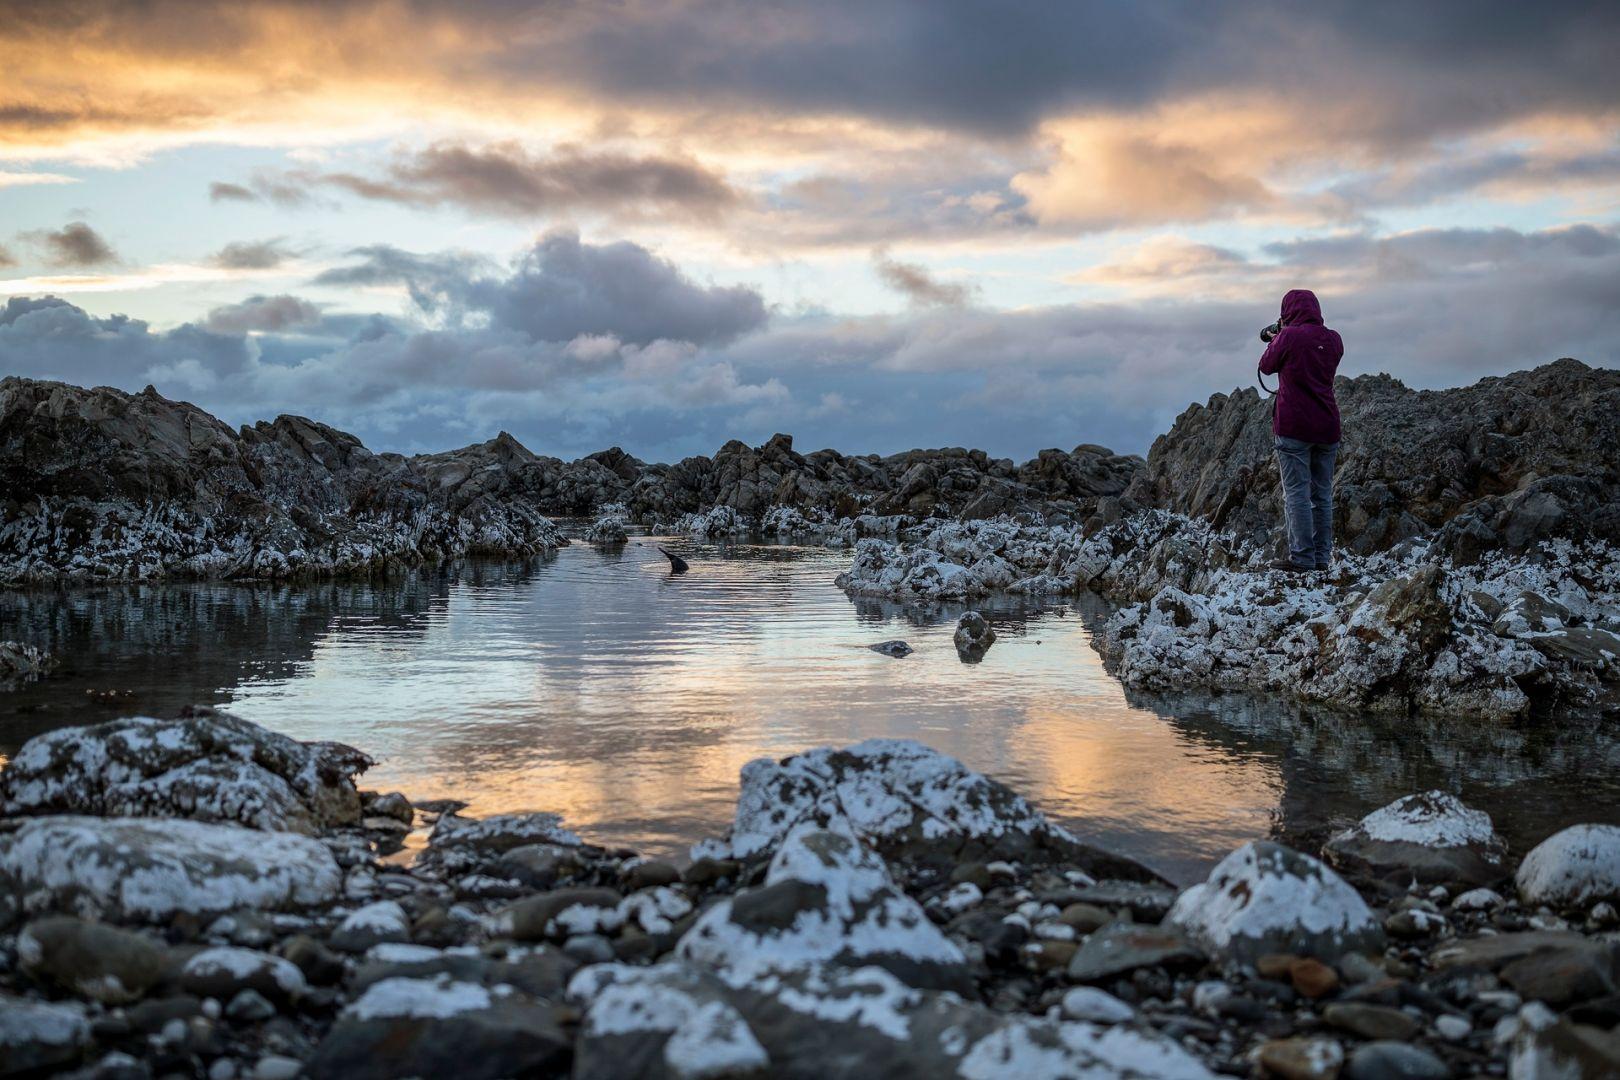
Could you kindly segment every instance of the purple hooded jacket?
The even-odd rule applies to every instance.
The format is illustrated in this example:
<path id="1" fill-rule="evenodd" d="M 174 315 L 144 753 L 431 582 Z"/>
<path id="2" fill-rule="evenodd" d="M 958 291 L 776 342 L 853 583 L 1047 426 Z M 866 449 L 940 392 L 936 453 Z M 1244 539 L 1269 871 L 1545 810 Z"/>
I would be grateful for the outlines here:
<path id="1" fill-rule="evenodd" d="M 1341 335 L 1323 325 L 1320 306 L 1314 292 L 1295 288 L 1284 295 L 1281 306 L 1282 330 L 1270 341 L 1258 364 L 1263 374 L 1277 374 L 1279 383 L 1273 415 L 1273 434 L 1318 444 L 1332 444 L 1341 441 L 1341 422 L 1332 384 L 1343 352 Z"/>

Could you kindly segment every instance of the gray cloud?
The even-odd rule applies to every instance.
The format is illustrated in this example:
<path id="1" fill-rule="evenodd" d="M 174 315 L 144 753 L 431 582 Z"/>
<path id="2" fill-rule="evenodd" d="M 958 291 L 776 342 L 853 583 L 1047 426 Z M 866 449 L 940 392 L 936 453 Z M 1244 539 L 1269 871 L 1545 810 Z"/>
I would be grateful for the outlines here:
<path id="1" fill-rule="evenodd" d="M 9 249 L 0 244 L 0 268 L 9 267 L 18 265 L 18 260 Z"/>
<path id="2" fill-rule="evenodd" d="M 606 335 L 625 343 L 645 346 L 661 339 L 714 346 L 764 325 L 768 312 L 758 291 L 744 286 L 705 286 L 691 280 L 672 263 L 635 244 L 623 241 L 599 246 L 582 242 L 577 233 L 564 230 L 546 234 L 524 255 L 506 277 L 484 271 L 482 261 L 459 255 L 422 256 L 385 246 L 357 250 L 362 262 L 324 272 L 315 279 L 319 284 L 405 284 L 422 310 L 456 321 L 476 315 L 495 327 L 519 331 L 532 341 L 567 342 L 584 335 Z"/>
<path id="3" fill-rule="evenodd" d="M 272 269 L 298 254 L 286 246 L 284 238 L 277 237 L 258 241 L 237 241 L 229 242 L 208 260 L 214 265 L 226 269 L 255 270 Z"/>
<path id="4" fill-rule="evenodd" d="M 91 268 L 118 262 L 117 254 L 103 237 L 83 221 L 74 221 L 57 230 L 38 230 L 24 234 L 42 250 L 47 261 L 54 266 L 68 268 Z"/>
<path id="5" fill-rule="evenodd" d="M 227 182 L 215 181 L 210 184 L 209 189 L 210 200 L 214 202 L 229 201 L 258 201 L 259 197 L 251 190 L 243 185 Z"/>
<path id="6" fill-rule="evenodd" d="M 278 332 L 313 326 L 322 318 L 319 308 L 309 301 L 288 294 L 272 295 L 255 295 L 236 303 L 215 308 L 209 312 L 202 324 L 205 329 L 218 334 L 241 334 L 250 331 L 267 331 Z"/>
<path id="7" fill-rule="evenodd" d="M 433 325 L 371 315 L 325 316 L 295 297 L 262 297 L 213 312 L 204 323 L 162 331 L 120 315 L 94 315 L 60 299 L 13 297 L 0 312 L 0 351 L 10 372 L 137 388 L 149 381 L 239 423 L 286 411 L 310 414 L 356 432 L 376 449 L 426 450 L 485 438 L 504 427 L 536 449 L 572 457 L 613 443 L 664 460 L 713 449 L 730 436 L 758 442 L 778 430 L 793 431 L 801 446 L 889 452 L 915 445 L 974 445 L 1019 458 L 1043 447 L 1098 442 L 1139 453 L 1190 402 L 1252 382 L 1257 327 L 1273 317 L 1282 284 L 1258 272 L 1269 265 L 1290 283 L 1321 287 L 1327 320 L 1346 338 L 1345 375 L 1385 370 L 1416 387 L 1452 385 L 1570 355 L 1598 365 L 1620 366 L 1620 246 L 1614 229 L 1593 227 L 1522 233 L 1505 230 L 1432 230 L 1392 237 L 1344 236 L 1333 245 L 1284 244 L 1228 272 L 1254 272 L 1251 296 L 1235 299 L 1159 298 L 1010 310 L 935 307 L 895 317 L 765 317 L 759 303 L 694 283 L 669 264 L 632 245 L 588 245 L 567 233 L 550 237 L 505 272 L 472 259 L 371 249 L 354 268 L 380 281 L 415 281 Z M 1389 250 L 1423 265 L 1424 273 L 1396 278 L 1381 269 Z M 1234 263 L 1232 252 L 1202 248 L 1190 265 Z M 676 317 L 695 306 L 708 312 L 683 328 Z"/>
<path id="8" fill-rule="evenodd" d="M 970 283 L 940 281 L 929 273 L 924 266 L 897 261 L 884 252 L 878 250 L 873 257 L 874 268 L 882 281 L 889 287 L 905 296 L 911 304 L 921 307 L 963 307 L 974 297 L 975 289 Z"/>
<path id="9" fill-rule="evenodd" d="M 478 147 L 443 142 L 396 160 L 381 178 L 349 172 L 296 171 L 267 183 L 290 191 L 321 186 L 335 187 L 364 198 L 420 206 L 454 205 L 478 212 L 520 217 L 584 210 L 600 211 L 620 216 L 683 216 L 709 219 L 740 202 L 741 197 L 720 175 L 689 159 L 596 152 L 565 146 L 545 156 L 532 155 L 517 143 L 504 142 Z"/>

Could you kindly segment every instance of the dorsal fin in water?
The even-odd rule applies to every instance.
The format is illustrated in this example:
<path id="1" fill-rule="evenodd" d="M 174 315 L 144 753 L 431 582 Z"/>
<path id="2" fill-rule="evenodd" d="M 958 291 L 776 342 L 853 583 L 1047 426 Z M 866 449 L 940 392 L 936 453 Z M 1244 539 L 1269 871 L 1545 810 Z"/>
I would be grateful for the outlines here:
<path id="1" fill-rule="evenodd" d="M 668 551 L 659 545 L 657 549 L 669 559 L 671 566 L 671 572 L 677 574 L 686 572 L 689 568 L 689 564 L 682 558 Z"/>

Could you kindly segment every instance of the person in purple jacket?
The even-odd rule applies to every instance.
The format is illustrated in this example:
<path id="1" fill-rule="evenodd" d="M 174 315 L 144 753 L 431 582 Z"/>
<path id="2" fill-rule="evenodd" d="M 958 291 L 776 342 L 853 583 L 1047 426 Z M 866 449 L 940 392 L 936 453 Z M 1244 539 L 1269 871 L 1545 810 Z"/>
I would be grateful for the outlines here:
<path id="1" fill-rule="evenodd" d="M 1341 437 L 1341 422 L 1332 384 L 1344 350 L 1340 334 L 1324 326 L 1318 299 L 1310 290 L 1296 289 L 1284 294 L 1279 321 L 1260 333 L 1267 346 L 1259 362 L 1259 372 L 1279 378 L 1273 410 L 1273 432 L 1283 494 L 1289 557 L 1271 563 L 1274 569 L 1292 572 L 1326 571 L 1330 567 L 1333 530 L 1332 476 Z"/>

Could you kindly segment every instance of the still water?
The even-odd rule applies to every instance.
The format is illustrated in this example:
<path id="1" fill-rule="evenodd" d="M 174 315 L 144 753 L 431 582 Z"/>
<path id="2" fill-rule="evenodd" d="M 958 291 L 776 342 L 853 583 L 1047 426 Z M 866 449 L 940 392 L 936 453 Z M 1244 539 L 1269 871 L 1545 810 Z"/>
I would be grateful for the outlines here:
<path id="1" fill-rule="evenodd" d="M 475 563 L 383 584 L 133 586 L 0 593 L 0 637 L 40 643 L 67 661 L 59 675 L 0 697 L 0 759 L 42 730 L 134 713 L 170 715 L 189 702 L 213 703 L 293 737 L 351 742 L 378 759 L 363 786 L 468 801 L 476 814 L 528 808 L 559 811 L 586 838 L 677 858 L 694 839 L 720 832 L 731 818 L 739 768 L 750 759 L 879 736 L 915 738 L 1008 783 L 1089 840 L 1134 855 L 1179 881 L 1194 880 L 1237 843 L 1269 835 L 1304 844 L 1405 792 L 1441 786 L 1490 811 L 1518 851 L 1573 820 L 1620 821 L 1620 733 L 1585 721 L 1521 728 L 1349 717 L 1239 696 L 1145 697 L 1129 693 L 1103 669 L 1088 636 L 1104 609 L 1092 600 L 1045 605 L 1013 599 L 981 604 L 1000 637 L 980 664 L 961 663 L 950 641 L 961 607 L 914 608 L 847 597 L 831 583 L 849 555 L 796 546 L 686 545 L 692 572 L 674 577 L 648 537 L 613 551 L 575 542 L 552 559 L 519 566 Z M 865 646 L 899 636 L 917 651 L 901 660 Z"/>

